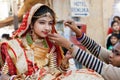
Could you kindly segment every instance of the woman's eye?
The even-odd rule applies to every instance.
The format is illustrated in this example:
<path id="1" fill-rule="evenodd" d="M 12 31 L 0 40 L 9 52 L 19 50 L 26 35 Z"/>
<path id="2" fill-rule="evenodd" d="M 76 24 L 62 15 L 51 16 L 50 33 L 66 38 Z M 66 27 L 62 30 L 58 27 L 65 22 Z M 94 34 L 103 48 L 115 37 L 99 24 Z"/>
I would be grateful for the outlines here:
<path id="1" fill-rule="evenodd" d="M 50 22 L 49 25 L 53 25 L 53 22 Z"/>
<path id="2" fill-rule="evenodd" d="M 38 22 L 41 24 L 45 24 L 45 22 Z"/>

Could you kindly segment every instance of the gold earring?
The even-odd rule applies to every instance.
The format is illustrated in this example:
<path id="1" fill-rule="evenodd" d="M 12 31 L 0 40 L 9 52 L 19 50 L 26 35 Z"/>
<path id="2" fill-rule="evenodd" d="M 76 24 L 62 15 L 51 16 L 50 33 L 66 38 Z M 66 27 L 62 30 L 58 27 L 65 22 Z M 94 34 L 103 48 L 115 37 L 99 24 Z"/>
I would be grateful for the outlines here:
<path id="1" fill-rule="evenodd" d="M 30 34 L 32 37 L 33 33 L 33 28 L 31 28 L 30 30 Z"/>

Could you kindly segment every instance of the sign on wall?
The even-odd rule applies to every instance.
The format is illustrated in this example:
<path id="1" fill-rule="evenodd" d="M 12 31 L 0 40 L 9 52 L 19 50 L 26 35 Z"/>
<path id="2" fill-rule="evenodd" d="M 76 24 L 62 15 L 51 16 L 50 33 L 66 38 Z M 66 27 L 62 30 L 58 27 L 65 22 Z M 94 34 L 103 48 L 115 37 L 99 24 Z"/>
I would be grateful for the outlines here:
<path id="1" fill-rule="evenodd" d="M 87 2 L 84 0 L 70 0 L 71 10 L 71 16 L 74 17 L 85 17 L 89 16 L 89 11 Z"/>

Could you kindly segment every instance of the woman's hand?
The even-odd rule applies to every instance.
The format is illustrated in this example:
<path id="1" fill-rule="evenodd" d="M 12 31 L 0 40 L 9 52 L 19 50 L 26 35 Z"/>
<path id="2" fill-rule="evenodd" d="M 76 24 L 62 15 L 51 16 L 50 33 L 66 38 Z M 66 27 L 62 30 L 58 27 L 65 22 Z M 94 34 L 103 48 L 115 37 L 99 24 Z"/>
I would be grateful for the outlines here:
<path id="1" fill-rule="evenodd" d="M 81 37 L 82 33 L 82 32 L 77 26 L 77 25 L 74 20 L 70 19 L 69 20 L 65 20 L 64 23 L 65 26 L 70 28 L 73 32 L 75 32 L 77 37 Z"/>

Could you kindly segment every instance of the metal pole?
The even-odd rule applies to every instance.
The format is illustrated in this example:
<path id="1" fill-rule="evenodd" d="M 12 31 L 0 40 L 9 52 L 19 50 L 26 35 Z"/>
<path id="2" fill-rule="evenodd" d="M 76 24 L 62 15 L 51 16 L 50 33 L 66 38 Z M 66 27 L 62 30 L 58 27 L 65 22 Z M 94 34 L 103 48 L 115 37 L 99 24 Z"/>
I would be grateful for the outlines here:
<path id="1" fill-rule="evenodd" d="M 13 4 L 12 2 L 13 6 L 12 4 L 13 13 L 14 21 L 13 19 L 14 29 L 17 30 L 18 28 L 18 18 L 17 14 L 18 8 L 16 0 L 13 0 Z"/>

